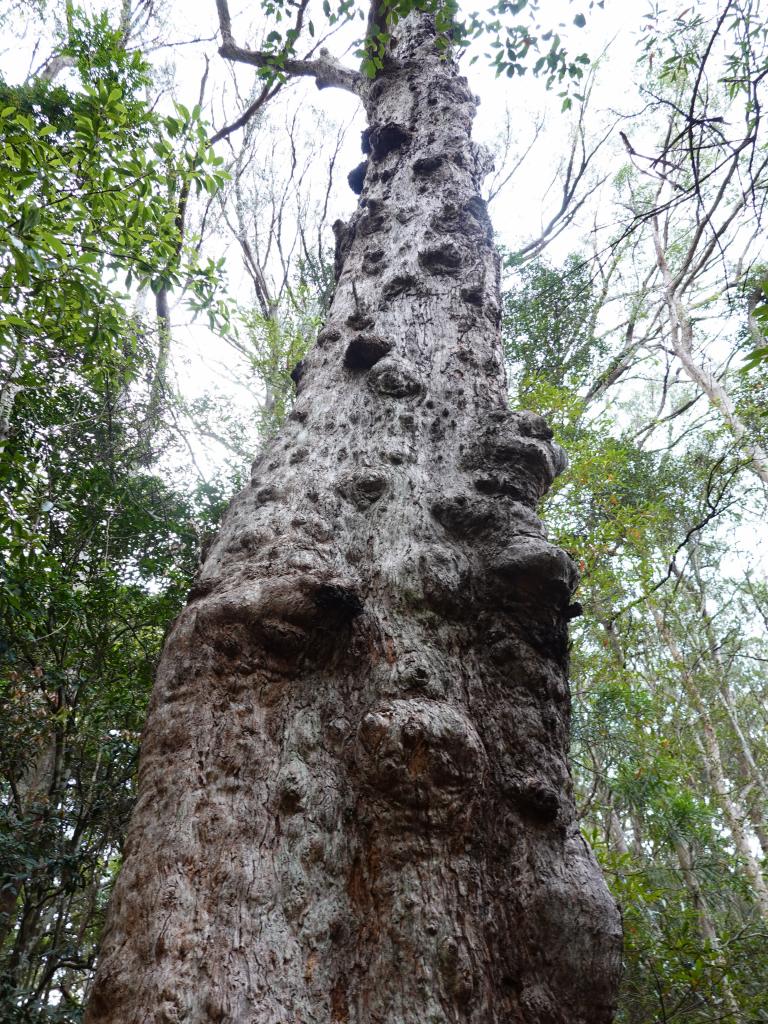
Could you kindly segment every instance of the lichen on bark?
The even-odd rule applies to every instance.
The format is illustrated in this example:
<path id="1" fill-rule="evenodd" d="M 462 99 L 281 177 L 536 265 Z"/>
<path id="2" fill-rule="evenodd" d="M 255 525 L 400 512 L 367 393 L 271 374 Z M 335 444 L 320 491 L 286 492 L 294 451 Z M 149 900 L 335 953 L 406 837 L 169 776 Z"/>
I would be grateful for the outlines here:
<path id="1" fill-rule="evenodd" d="M 382 72 L 362 90 L 368 119 L 358 207 L 348 224 L 336 224 L 338 281 L 327 324 L 302 367 L 299 396 L 284 428 L 258 457 L 250 486 L 235 498 L 163 653 L 143 738 L 138 797 L 87 1018 L 92 1023 L 361 1024 L 605 1024 L 612 1019 L 620 946 L 618 913 L 576 823 L 567 758 L 569 706 L 567 621 L 577 574 L 568 556 L 548 542 L 534 508 L 565 462 L 543 419 L 509 411 L 500 344 L 499 264 L 479 186 L 484 163 L 469 136 L 476 102 L 453 62 L 437 50 L 431 16 L 414 13 L 398 25 Z"/>

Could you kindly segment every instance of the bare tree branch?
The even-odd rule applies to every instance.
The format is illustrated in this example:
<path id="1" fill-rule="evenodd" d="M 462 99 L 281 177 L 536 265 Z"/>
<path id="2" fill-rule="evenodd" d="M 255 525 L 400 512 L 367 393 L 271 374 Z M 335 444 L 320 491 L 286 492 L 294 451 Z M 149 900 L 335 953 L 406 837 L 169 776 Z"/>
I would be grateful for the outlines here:
<path id="1" fill-rule="evenodd" d="M 260 69 L 272 68 L 278 76 L 282 74 L 295 77 L 311 77 L 315 79 L 318 89 L 329 88 L 339 88 L 359 96 L 364 77 L 360 73 L 344 67 L 326 51 L 320 51 L 320 57 L 313 59 L 295 59 L 282 54 L 248 50 L 240 47 L 235 42 L 232 33 L 231 20 L 227 0 L 216 0 L 220 29 L 223 41 L 219 51 L 222 57 L 229 60 L 250 65 Z M 301 20 L 303 13 L 303 6 L 298 13 L 297 25 Z"/>

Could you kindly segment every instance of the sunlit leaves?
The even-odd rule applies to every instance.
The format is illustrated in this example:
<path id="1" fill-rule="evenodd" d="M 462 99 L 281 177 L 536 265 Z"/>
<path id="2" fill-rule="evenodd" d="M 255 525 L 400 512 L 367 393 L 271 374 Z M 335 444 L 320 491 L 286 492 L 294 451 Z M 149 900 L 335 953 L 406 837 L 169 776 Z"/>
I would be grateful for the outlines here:
<path id="1" fill-rule="evenodd" d="M 760 284 L 759 292 L 762 296 L 763 301 L 758 301 L 751 313 L 756 328 L 756 332 L 763 336 L 768 342 L 768 301 L 764 301 L 768 293 L 768 280 Z M 761 364 L 768 362 L 768 343 L 766 345 L 758 345 L 749 352 L 744 363 L 744 370 L 752 370 Z"/>

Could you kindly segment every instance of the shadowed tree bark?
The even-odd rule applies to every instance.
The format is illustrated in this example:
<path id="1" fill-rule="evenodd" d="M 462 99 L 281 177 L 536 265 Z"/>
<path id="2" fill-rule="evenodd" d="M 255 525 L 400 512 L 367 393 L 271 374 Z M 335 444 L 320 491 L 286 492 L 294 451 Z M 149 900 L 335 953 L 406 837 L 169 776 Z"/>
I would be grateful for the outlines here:
<path id="1" fill-rule="evenodd" d="M 484 161 L 469 138 L 476 100 L 451 60 L 440 58 L 430 15 L 412 14 L 396 27 L 383 70 L 373 82 L 350 77 L 341 86 L 359 91 L 369 117 L 359 205 L 348 225 L 336 224 L 338 284 L 326 326 L 297 376 L 298 396 L 288 422 L 254 464 L 252 484 L 235 499 L 162 657 L 143 742 L 138 798 L 86 1020 L 90 1022 L 437 1024 L 447 1023 L 601 1024 L 612 1019 L 620 949 L 619 915 L 576 824 L 566 755 L 568 741 L 567 628 L 576 573 L 570 559 L 546 540 L 534 507 L 565 463 L 545 422 L 535 414 L 509 412 L 499 336 L 499 267 L 479 186 Z"/>

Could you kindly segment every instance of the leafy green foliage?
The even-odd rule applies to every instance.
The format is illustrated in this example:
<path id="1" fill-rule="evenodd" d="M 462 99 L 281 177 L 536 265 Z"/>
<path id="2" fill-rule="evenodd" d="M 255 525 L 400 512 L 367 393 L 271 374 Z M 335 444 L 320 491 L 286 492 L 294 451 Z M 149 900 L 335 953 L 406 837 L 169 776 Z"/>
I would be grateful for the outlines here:
<path id="1" fill-rule="evenodd" d="M 598 306 L 589 263 L 577 256 L 570 256 L 562 267 L 555 269 L 542 260 L 534 260 L 520 267 L 516 276 L 516 287 L 505 294 L 503 312 L 503 342 L 506 358 L 513 367 L 515 376 L 515 392 L 523 403 L 529 391 L 545 381 L 550 385 L 575 391 L 590 380 L 596 364 L 604 353 L 604 345 L 594 338 L 594 329 Z M 540 344 L 531 344 L 533 338 Z"/>
<path id="2" fill-rule="evenodd" d="M 173 478 L 174 434 L 149 412 L 162 358 L 151 325 L 127 311 L 125 289 L 193 286 L 192 305 L 223 321 L 213 289 L 222 264 L 200 266 L 181 244 L 178 216 L 188 190 L 213 193 L 222 180 L 221 166 L 208 151 L 198 109 L 155 116 L 140 98 L 148 70 L 103 17 L 87 20 L 71 8 L 65 52 L 74 58 L 81 87 L 0 85 L 0 227 L 0 509 L 0 790 L 4 799 L 0 827 L 0 955 L 3 971 L 0 1016 L 10 1022 L 77 1021 L 133 799 L 138 734 L 164 629 L 185 597 L 202 539 L 213 529 L 235 480 L 224 477 L 193 489 Z M 739 728 L 764 779 L 768 766 L 764 729 L 765 643 L 753 621 L 768 620 L 766 588 L 726 563 L 720 536 L 708 530 L 713 508 L 733 532 L 742 528 L 741 456 L 721 429 L 698 424 L 656 449 L 648 444 L 649 390 L 637 384 L 624 405 L 590 397 L 617 357 L 616 344 L 599 325 L 603 309 L 587 260 L 577 255 L 558 268 L 539 261 L 520 266 L 504 305 L 504 343 L 516 404 L 547 414 L 572 461 L 544 508 L 551 531 L 581 566 L 584 616 L 573 625 L 574 761 L 583 822 L 623 909 L 627 941 L 621 1022 L 768 1020 L 764 950 L 768 935 L 701 752 L 704 723 L 718 739 L 730 789 L 742 802 L 754 842 L 767 813 L 760 789 L 745 767 Z M 302 267 L 304 281 L 271 316 L 246 311 L 230 335 L 267 398 L 258 427 L 273 434 L 289 409 L 296 389 L 290 374 L 313 339 L 333 285 L 327 264 Z M 446 46 L 463 47 L 482 37 L 500 75 L 543 74 L 550 85 L 577 84 L 588 59 L 569 60 L 560 31 L 540 21 L 536 2 L 503 2 L 458 24 L 455 4 L 428 1 Z M 669 39 L 661 77 L 671 91 L 694 72 L 702 15 L 694 11 Z M 380 73 L 389 35 L 416 4 L 411 0 L 386 3 L 359 53 L 367 75 Z M 740 416 L 755 432 L 766 429 L 761 406 L 764 346 L 757 346 L 738 403 Z M 279 77 L 299 38 L 294 23 L 271 30 L 266 48 L 276 56 L 263 77 Z M 753 119 L 742 28 L 727 85 Z M 239 430 L 236 415 L 212 399 L 204 411 L 228 437 Z M 363 13 L 353 0 L 323 6 L 331 25 Z M 264 7 L 278 26 L 295 15 L 295 6 L 271 0 Z M 652 209 L 654 188 L 638 186 L 633 197 L 642 214 Z M 753 319 L 765 326 L 765 304 L 757 303 Z M 583 8 L 571 21 L 584 26 Z"/>
<path id="3" fill-rule="evenodd" d="M 758 288 L 761 298 L 755 306 L 752 312 L 757 332 L 768 341 L 768 284 L 768 280 L 760 282 Z M 744 370 L 753 370 L 762 363 L 768 362 L 768 344 L 755 346 L 748 354 L 743 365 Z"/>
<path id="4" fill-rule="evenodd" d="M 351 0 L 323 0 L 323 12 L 329 28 L 358 19 L 367 22 L 366 34 L 359 40 L 355 54 L 360 60 L 362 73 L 373 79 L 385 67 L 387 44 L 396 34 L 397 25 L 414 10 L 434 15 L 439 45 L 443 48 L 467 48 L 477 41 L 491 48 L 485 55 L 498 75 L 505 74 L 510 78 L 530 72 L 543 76 L 549 88 L 556 84 L 579 83 L 590 58 L 584 53 L 569 57 L 562 35 L 569 25 L 563 22 L 553 26 L 551 20 L 539 20 L 540 0 L 496 0 L 484 11 L 473 11 L 464 19 L 456 0 L 379 0 L 369 18 L 369 7 Z M 259 74 L 266 79 L 284 78 L 286 61 L 293 56 L 303 28 L 303 15 L 287 29 L 278 26 L 289 16 L 291 5 L 283 0 L 268 0 L 262 6 L 274 26 L 267 35 L 261 50 L 270 57 L 268 64 L 260 69 Z M 578 28 L 586 26 L 586 17 L 581 9 L 570 22 Z M 587 0 L 587 10 L 604 6 L 604 0 Z M 312 39 L 318 34 L 314 22 L 309 19 L 307 29 Z M 563 93 L 565 110 L 573 103 L 566 89 Z"/>
<path id="5" fill-rule="evenodd" d="M 498 75 L 505 74 L 509 77 L 524 75 L 530 70 L 536 76 L 543 75 L 548 87 L 570 81 L 579 82 L 590 59 L 583 52 L 574 58 L 569 57 L 560 34 L 550 23 L 542 24 L 538 19 L 539 0 L 501 0 L 491 5 L 486 12 L 472 12 L 466 20 L 462 19 L 456 0 L 385 0 L 377 6 L 377 18 L 357 53 L 362 61 L 363 72 L 373 78 L 384 66 L 386 46 L 398 23 L 414 9 L 434 14 L 436 27 L 443 47 L 469 47 L 477 39 L 490 48 L 485 56 Z M 572 21 L 578 27 L 584 27 L 587 19 L 579 12 Z M 596 5 L 590 0 L 589 9 Z"/>
<path id="6" fill-rule="evenodd" d="M 655 100 L 660 94 L 676 113 L 667 137 L 668 151 L 659 156 L 667 168 L 674 168 L 676 205 L 694 194 L 701 210 L 708 206 L 712 217 L 715 189 L 727 197 L 729 180 L 738 166 L 739 187 L 736 196 L 745 196 L 750 222 L 761 223 L 765 192 L 765 145 L 762 112 L 765 102 L 765 70 L 768 59 L 768 33 L 759 0 L 731 0 L 727 3 L 684 8 L 674 17 L 658 4 L 643 16 L 641 63 L 649 77 L 649 96 Z M 753 332 L 744 368 L 750 370 L 768 358 L 768 308 L 765 302 L 765 266 L 761 255 L 762 266 L 754 266 L 746 273 L 763 292 L 763 298 L 753 313 Z M 729 248 L 726 236 L 717 239 L 724 253 Z M 735 269 L 739 278 L 745 271 L 740 262 Z M 730 283 L 740 286 L 743 280 Z"/>
<path id="7" fill-rule="evenodd" d="M 122 350 L 103 356 L 95 368 L 92 352 L 62 354 L 52 345 L 37 370 L 38 387 L 25 384 L 16 396 L 8 441 L 0 457 L 0 488 L 5 496 L 0 612 L 0 788 L 5 800 L 0 832 L 0 875 L 13 886 L 0 931 L 5 988 L 0 992 L 0 1015 L 5 1020 L 78 1020 L 83 983 L 92 964 L 109 886 L 119 858 L 132 800 L 138 740 L 156 659 L 167 624 L 182 604 L 198 563 L 200 532 L 218 516 L 230 487 L 188 493 L 148 467 L 144 431 L 153 353 L 146 339 L 128 337 Z M 50 1008 L 52 990 L 63 996 L 55 1013 Z"/>
<path id="8" fill-rule="evenodd" d="M 0 86 L 0 634 L 0 974 L 0 1018 L 10 1022 L 77 1021 L 133 799 L 138 739 L 155 662 L 167 624 L 180 606 L 196 570 L 201 530 L 219 516 L 232 481 L 190 490 L 153 465 L 158 450 L 172 453 L 172 442 L 152 413 L 153 393 L 162 371 L 160 349 L 154 328 L 129 311 L 121 285 L 151 288 L 190 287 L 195 304 L 220 317 L 214 302 L 215 264 L 201 266 L 182 244 L 179 213 L 189 189 L 214 191 L 222 179 L 220 163 L 209 151 L 198 112 L 179 108 L 171 118 L 154 114 L 141 97 L 149 70 L 136 52 L 128 53 L 104 16 L 89 20 L 70 7 L 65 53 L 74 58 L 80 84 L 72 89 L 38 80 L 20 87 Z"/>

